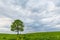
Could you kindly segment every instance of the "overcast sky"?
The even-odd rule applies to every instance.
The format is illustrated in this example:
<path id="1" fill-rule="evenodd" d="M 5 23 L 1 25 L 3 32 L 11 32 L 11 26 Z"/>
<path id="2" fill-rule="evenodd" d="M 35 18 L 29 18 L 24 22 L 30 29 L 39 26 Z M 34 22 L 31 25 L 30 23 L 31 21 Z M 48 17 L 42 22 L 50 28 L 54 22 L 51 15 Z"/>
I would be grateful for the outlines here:
<path id="1" fill-rule="evenodd" d="M 24 33 L 35 32 L 48 31 L 60 31 L 60 0 L 0 0 L 0 33 L 15 33 L 10 31 L 10 26 L 12 22 L 16 19 L 19 19 L 23 21 L 25 26 L 23 34 Z"/>

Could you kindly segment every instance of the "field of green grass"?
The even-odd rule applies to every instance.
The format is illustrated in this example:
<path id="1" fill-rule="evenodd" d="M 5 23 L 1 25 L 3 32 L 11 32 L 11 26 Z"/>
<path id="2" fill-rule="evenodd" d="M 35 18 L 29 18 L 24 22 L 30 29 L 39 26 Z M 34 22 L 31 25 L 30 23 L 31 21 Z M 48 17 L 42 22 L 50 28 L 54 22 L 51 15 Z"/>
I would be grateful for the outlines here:
<path id="1" fill-rule="evenodd" d="M 22 36 L 23 40 L 60 40 L 60 32 L 39 32 L 41 33 L 37 32 L 39 33 L 36 33 L 24 34 L 18 36 Z M 15 34 L 0 34 L 0 40 L 17 40 L 17 35 Z M 19 37 L 19 40 L 22 38 L 20 37 Z"/>

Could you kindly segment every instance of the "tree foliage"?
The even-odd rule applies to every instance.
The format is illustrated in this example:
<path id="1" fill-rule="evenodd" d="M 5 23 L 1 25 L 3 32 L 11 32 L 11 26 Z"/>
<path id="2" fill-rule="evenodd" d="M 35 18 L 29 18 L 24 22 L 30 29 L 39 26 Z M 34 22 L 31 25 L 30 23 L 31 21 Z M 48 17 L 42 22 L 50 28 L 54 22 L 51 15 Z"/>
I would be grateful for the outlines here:
<path id="1" fill-rule="evenodd" d="M 24 31 L 23 27 L 24 29 L 24 25 L 22 21 L 17 19 L 16 21 L 15 19 L 11 26 L 11 31 L 17 31 L 15 32 Z"/>

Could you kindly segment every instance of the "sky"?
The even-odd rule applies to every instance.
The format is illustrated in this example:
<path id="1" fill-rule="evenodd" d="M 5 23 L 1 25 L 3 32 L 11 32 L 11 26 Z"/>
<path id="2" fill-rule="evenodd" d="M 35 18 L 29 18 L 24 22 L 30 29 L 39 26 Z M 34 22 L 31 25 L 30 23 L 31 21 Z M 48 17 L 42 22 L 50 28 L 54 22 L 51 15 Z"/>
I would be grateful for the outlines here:
<path id="1" fill-rule="evenodd" d="M 14 20 L 19 19 L 23 21 L 24 23 L 24 27 L 25 25 L 23 33 L 27 33 L 36 32 L 41 32 L 54 31 L 60 31 L 60 0 L 0 0 L 0 33 L 14 33 L 16 32 L 12 32 L 10 29 L 11 26 L 10 26 Z"/>

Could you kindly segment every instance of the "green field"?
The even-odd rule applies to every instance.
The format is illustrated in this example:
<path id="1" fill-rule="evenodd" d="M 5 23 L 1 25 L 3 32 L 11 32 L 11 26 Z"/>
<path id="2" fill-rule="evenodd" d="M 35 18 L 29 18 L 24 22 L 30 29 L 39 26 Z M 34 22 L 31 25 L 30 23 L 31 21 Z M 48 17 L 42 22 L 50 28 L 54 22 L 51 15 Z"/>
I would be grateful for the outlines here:
<path id="1" fill-rule="evenodd" d="M 18 35 L 23 37 L 23 40 L 60 40 L 60 32 L 39 32 L 41 33 L 37 32 L 39 33 L 34 33 L 26 34 Z M 15 34 L 0 34 L 0 40 L 16 40 L 17 39 L 17 35 Z M 19 37 L 19 40 L 20 40 L 21 37 Z"/>

